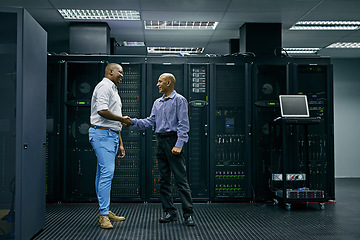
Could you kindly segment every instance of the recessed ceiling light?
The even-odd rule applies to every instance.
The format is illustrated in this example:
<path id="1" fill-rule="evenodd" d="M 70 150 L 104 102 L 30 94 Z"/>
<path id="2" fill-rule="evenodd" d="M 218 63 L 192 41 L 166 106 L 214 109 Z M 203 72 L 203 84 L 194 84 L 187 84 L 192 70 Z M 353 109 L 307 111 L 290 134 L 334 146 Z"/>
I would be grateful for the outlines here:
<path id="1" fill-rule="evenodd" d="M 147 47 L 148 54 L 149 53 L 170 53 L 183 54 L 198 53 L 202 53 L 204 49 L 205 48 L 199 47 Z"/>
<path id="2" fill-rule="evenodd" d="M 360 27 L 360 21 L 299 21 L 290 28 L 290 30 L 358 30 Z"/>
<path id="3" fill-rule="evenodd" d="M 140 20 L 140 15 L 139 11 L 123 10 L 91 10 L 71 9 L 58 9 L 58 10 L 63 17 L 68 20 L 85 20 L 92 19 L 113 20 Z"/>
<path id="4" fill-rule="evenodd" d="M 141 46 L 145 46 L 145 43 L 143 42 L 133 42 L 123 41 L 123 46 L 129 46 L 134 47 Z"/>
<path id="5" fill-rule="evenodd" d="M 283 48 L 283 49 L 282 53 L 295 54 L 314 54 L 318 52 L 318 51 L 322 49 L 320 48 Z"/>
<path id="6" fill-rule="evenodd" d="M 327 48 L 360 48 L 360 43 L 358 42 L 337 42 L 339 43 L 334 43 L 326 47 Z"/>
<path id="7" fill-rule="evenodd" d="M 199 29 L 209 29 L 214 30 L 219 22 L 206 22 L 186 21 L 144 21 L 145 27 L 145 29 L 194 29 L 198 30 Z"/>

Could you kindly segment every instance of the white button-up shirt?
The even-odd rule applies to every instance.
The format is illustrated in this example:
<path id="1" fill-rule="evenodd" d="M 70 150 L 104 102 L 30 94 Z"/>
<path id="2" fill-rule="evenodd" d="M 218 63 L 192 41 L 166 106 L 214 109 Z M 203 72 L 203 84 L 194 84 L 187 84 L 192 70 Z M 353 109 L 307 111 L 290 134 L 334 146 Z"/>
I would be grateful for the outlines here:
<path id="1" fill-rule="evenodd" d="M 116 131 L 121 131 L 122 127 L 121 123 L 118 121 L 110 120 L 103 117 L 98 114 L 98 111 L 104 110 L 108 110 L 117 115 L 122 116 L 122 109 L 121 111 L 122 106 L 121 99 L 118 93 L 117 86 L 111 80 L 107 78 L 103 78 L 102 81 L 97 84 L 93 92 L 91 103 L 91 110 L 90 123 L 97 126 L 106 127 Z"/>

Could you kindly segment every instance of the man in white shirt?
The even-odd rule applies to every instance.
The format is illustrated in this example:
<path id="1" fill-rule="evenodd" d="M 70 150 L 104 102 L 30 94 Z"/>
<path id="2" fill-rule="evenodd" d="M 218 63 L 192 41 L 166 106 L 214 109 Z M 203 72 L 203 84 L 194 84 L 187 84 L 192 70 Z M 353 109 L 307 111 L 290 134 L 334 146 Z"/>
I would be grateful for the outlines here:
<path id="1" fill-rule="evenodd" d="M 125 151 L 120 132 L 123 125 L 128 126 L 131 122 L 130 117 L 123 117 L 121 109 L 122 105 L 116 84 L 120 84 L 123 78 L 123 69 L 119 64 L 111 63 L 105 68 L 105 76 L 96 86 L 93 93 L 91 103 L 91 113 L 90 120 L 91 126 L 89 130 L 89 140 L 94 150 L 97 157 L 97 170 L 95 182 L 95 187 L 99 205 L 100 212 L 98 216 L 98 220 L 101 228 L 111 229 L 113 227 L 110 221 L 122 221 L 126 218 L 117 216 L 109 210 L 110 202 L 110 198 L 111 184 L 115 168 L 115 158 L 117 153 L 120 158 L 125 157 Z"/>

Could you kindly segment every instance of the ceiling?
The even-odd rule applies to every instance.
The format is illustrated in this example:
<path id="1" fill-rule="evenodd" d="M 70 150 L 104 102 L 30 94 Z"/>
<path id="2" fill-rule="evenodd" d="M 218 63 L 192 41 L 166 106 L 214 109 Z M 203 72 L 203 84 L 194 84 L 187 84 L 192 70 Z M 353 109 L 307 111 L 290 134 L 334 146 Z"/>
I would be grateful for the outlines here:
<path id="1" fill-rule="evenodd" d="M 354 0 L 1 0 L 1 6 L 11 6 L 24 7 L 39 23 L 48 33 L 48 51 L 57 53 L 68 52 L 69 46 L 69 25 L 70 21 L 64 20 L 57 10 L 61 8 L 76 9 L 100 9 L 139 10 L 142 21 L 106 21 L 111 28 L 110 35 L 119 42 L 126 41 L 143 41 L 149 47 L 163 46 L 172 47 L 205 47 L 204 54 L 219 54 L 223 55 L 229 53 L 229 40 L 233 38 L 239 38 L 239 29 L 245 22 L 274 23 L 282 23 L 282 48 L 305 47 L 314 47 L 323 48 L 335 42 L 360 42 L 360 31 L 297 31 L 288 29 L 299 20 L 337 20 L 360 21 L 360 0 Z M 144 20 L 209 21 L 215 21 L 219 22 L 215 30 L 144 30 Z M 360 49 L 322 49 L 317 53 L 321 56 L 329 56 L 335 58 L 360 58 Z M 136 47 L 132 47 L 132 51 L 136 52 Z"/>

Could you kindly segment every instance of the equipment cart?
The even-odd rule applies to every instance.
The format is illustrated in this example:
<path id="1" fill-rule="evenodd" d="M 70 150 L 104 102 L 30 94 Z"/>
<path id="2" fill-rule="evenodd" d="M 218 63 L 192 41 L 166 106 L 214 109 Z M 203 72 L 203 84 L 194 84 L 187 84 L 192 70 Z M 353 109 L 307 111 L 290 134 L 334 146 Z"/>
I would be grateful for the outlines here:
<path id="1" fill-rule="evenodd" d="M 270 140 L 270 160 L 269 169 L 271 173 L 270 183 L 270 187 L 273 194 L 274 204 L 278 204 L 279 202 L 285 206 L 287 210 L 291 210 L 292 203 L 305 203 L 307 206 L 309 202 L 318 203 L 321 210 L 325 208 L 325 197 L 323 184 L 326 180 L 325 178 L 326 164 L 324 164 L 326 147 L 321 141 L 322 141 L 318 134 L 316 137 L 309 135 L 309 127 L 313 125 L 324 124 L 323 119 L 317 118 L 283 118 L 279 117 L 270 123 L 270 130 L 269 134 Z M 325 129 L 321 126 L 315 129 Z M 312 149 L 314 145 L 318 149 Z"/>

